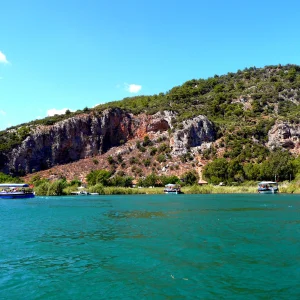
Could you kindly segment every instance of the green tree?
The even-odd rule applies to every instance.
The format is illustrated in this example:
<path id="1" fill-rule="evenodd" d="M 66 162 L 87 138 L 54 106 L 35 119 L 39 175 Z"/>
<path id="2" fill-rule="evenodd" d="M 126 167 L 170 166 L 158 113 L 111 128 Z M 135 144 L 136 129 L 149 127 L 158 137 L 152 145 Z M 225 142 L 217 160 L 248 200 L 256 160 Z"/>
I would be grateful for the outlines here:
<path id="1" fill-rule="evenodd" d="M 289 152 L 285 151 L 278 150 L 276 151 L 271 153 L 268 159 L 262 163 L 261 170 L 261 177 L 265 180 L 275 180 L 275 175 L 277 180 L 282 180 L 286 179 L 293 178 L 295 177 L 295 173 L 296 171 L 293 164 L 293 159 Z"/>
<path id="2" fill-rule="evenodd" d="M 160 176 L 160 180 L 163 186 L 164 186 L 168 184 L 175 184 L 181 181 L 180 180 L 177 176 L 173 175 L 169 176 L 162 175 L 164 176 Z"/>
<path id="3" fill-rule="evenodd" d="M 194 171 L 189 171 L 184 174 L 182 178 L 184 181 L 186 185 L 193 185 L 197 183 L 199 178 L 197 173 L 193 170 Z"/>
<path id="4" fill-rule="evenodd" d="M 222 181 L 227 181 L 228 175 L 228 163 L 226 159 L 224 158 L 220 158 L 216 159 L 212 162 L 206 165 L 204 169 L 203 175 L 214 184 L 217 184 Z"/>
<path id="5" fill-rule="evenodd" d="M 261 180 L 261 176 L 260 165 L 258 164 L 248 163 L 243 166 L 243 169 L 246 179 L 251 180 Z"/>
<path id="6" fill-rule="evenodd" d="M 151 186 L 156 186 L 159 178 L 158 177 L 156 174 L 153 173 L 149 175 L 143 180 L 140 180 L 139 183 L 140 186 L 148 187 Z"/>
<path id="7" fill-rule="evenodd" d="M 89 185 L 90 187 L 99 183 L 105 186 L 107 186 L 109 183 L 109 179 L 111 175 L 111 172 L 106 170 L 94 170 L 89 173 L 86 178 Z"/>

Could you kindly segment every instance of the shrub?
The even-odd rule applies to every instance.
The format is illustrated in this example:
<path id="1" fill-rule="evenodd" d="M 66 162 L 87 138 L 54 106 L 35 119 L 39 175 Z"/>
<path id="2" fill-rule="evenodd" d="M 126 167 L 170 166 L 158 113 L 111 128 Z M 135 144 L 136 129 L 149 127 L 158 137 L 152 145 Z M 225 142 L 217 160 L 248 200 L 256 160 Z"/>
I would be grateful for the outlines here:
<path id="1" fill-rule="evenodd" d="M 164 154 L 161 154 L 157 156 L 157 161 L 161 163 L 161 162 L 165 162 L 166 160 L 166 158 Z"/>
<path id="2" fill-rule="evenodd" d="M 199 178 L 198 179 L 198 174 L 193 170 L 194 171 L 189 171 L 184 174 L 182 178 L 185 184 L 188 185 L 193 185 L 197 183 Z"/>
<path id="3" fill-rule="evenodd" d="M 118 153 L 117 158 L 118 162 L 121 163 L 123 162 L 123 159 L 120 153 L 119 155 Z"/>
<path id="4" fill-rule="evenodd" d="M 134 157 L 130 157 L 129 162 L 131 165 L 134 164 L 140 163 L 139 162 L 139 160 L 138 159 Z"/>
<path id="5" fill-rule="evenodd" d="M 109 164 L 111 165 L 115 163 L 115 161 L 112 156 L 109 156 L 107 159 Z"/>
<path id="6" fill-rule="evenodd" d="M 150 159 L 147 159 L 143 160 L 143 162 L 146 167 L 150 166 L 151 162 L 151 160 Z"/>
<path id="7" fill-rule="evenodd" d="M 157 153 L 157 148 L 153 147 L 150 149 L 150 155 L 153 156 Z"/>
<path id="8" fill-rule="evenodd" d="M 48 195 L 48 191 L 50 184 L 48 181 L 47 182 L 43 182 L 43 183 L 34 188 L 34 191 L 37 196 L 44 196 Z"/>
<path id="9" fill-rule="evenodd" d="M 66 182 L 63 180 L 57 180 L 53 182 L 49 186 L 47 194 L 49 196 L 58 196 L 63 195 L 63 191 L 66 186 Z"/>
<path id="10" fill-rule="evenodd" d="M 89 187 L 88 191 L 92 193 L 94 193 L 105 194 L 103 185 L 99 183 L 100 184 L 97 184 L 91 187 Z"/>
<path id="11" fill-rule="evenodd" d="M 112 173 L 110 171 L 104 170 L 94 170 L 89 173 L 86 178 L 89 185 L 92 186 L 98 184 L 96 183 L 100 183 L 105 186 L 106 185 L 108 185 L 109 179 Z"/>

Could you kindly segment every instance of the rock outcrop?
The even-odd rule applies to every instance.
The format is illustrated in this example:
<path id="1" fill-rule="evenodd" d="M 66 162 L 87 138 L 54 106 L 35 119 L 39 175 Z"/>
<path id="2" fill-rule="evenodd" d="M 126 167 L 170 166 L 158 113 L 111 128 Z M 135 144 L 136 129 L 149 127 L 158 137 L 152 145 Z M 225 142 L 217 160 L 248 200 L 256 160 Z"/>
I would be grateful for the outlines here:
<path id="1" fill-rule="evenodd" d="M 268 148 L 272 149 L 272 150 L 276 148 L 285 148 L 289 150 L 290 152 L 299 154 L 300 152 L 300 124 L 293 124 L 286 122 L 277 122 L 270 130 L 268 133 L 268 142 L 267 144 Z"/>
<path id="2" fill-rule="evenodd" d="M 8 155 L 8 164 L 9 172 L 16 173 L 28 173 L 49 168 L 55 165 L 68 163 L 103 153 L 113 146 L 117 146 L 131 138 L 133 134 L 132 116 L 118 109 L 104 111 L 100 116 L 93 114 L 83 114 L 62 121 L 50 126 L 40 126 L 34 129 L 32 134 L 23 141 L 20 146 L 12 150 Z"/>
<path id="3" fill-rule="evenodd" d="M 82 159 L 89 158 L 101 155 L 107 152 L 111 148 L 120 146 L 132 139 L 143 139 L 148 134 L 152 136 L 153 141 L 162 138 L 167 138 L 171 132 L 167 133 L 168 130 L 173 128 L 172 121 L 176 114 L 168 111 L 160 112 L 151 116 L 143 114 L 136 116 L 117 108 L 103 111 L 101 114 L 95 112 L 78 115 L 62 121 L 50 126 L 38 126 L 32 129 L 31 134 L 18 146 L 9 152 L 5 154 L 5 162 L 0 170 L 6 173 L 21 174 L 27 174 L 78 161 Z M 173 155 L 181 155 L 186 153 L 193 147 L 205 146 L 205 144 L 215 140 L 215 132 L 213 123 L 208 120 L 205 116 L 201 115 L 192 119 L 184 121 L 180 130 L 176 130 L 171 138 L 170 145 Z"/>
<path id="4" fill-rule="evenodd" d="M 39 126 L 33 129 L 30 135 L 17 147 L 5 155 L 6 157 L 2 159 L 5 163 L 1 171 L 6 173 L 25 174 L 47 169 L 57 165 L 65 164 L 77 161 L 81 159 L 91 157 L 105 153 L 112 147 L 117 147 L 135 137 L 142 138 L 148 133 L 162 132 L 170 129 L 172 113 L 170 112 L 159 113 L 152 116 L 141 115 L 135 116 L 120 109 L 109 109 L 99 114 L 94 112 L 89 114 L 81 114 L 59 122 L 50 126 Z"/>
<path id="5" fill-rule="evenodd" d="M 213 122 L 209 121 L 207 117 L 202 115 L 201 115 L 189 120 L 183 121 L 183 128 L 175 131 L 171 139 L 172 155 L 181 155 L 186 154 L 191 147 L 198 147 L 205 143 L 211 142 L 215 141 L 216 137 L 216 133 Z"/>

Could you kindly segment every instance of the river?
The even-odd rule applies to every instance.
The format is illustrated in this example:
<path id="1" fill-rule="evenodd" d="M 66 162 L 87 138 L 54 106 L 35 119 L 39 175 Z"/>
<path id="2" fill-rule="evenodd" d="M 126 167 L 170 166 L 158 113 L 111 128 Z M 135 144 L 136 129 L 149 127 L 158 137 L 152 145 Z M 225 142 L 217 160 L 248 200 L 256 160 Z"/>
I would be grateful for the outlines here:
<path id="1" fill-rule="evenodd" d="M 300 195 L 244 195 L 165 195 L 38 197 L 33 199 L 15 200 L 0 200 L 0 299 L 290 299 L 300 299 Z"/>

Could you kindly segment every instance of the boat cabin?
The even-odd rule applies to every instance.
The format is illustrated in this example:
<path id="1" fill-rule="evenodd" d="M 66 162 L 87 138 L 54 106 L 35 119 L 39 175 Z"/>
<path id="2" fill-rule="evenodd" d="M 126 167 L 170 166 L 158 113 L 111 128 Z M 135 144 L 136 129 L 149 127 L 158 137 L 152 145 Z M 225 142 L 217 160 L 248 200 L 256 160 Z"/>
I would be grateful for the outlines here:
<path id="1" fill-rule="evenodd" d="M 169 194 L 179 194 L 181 193 L 181 189 L 180 185 L 176 184 L 167 184 L 166 186 L 165 184 L 164 193 Z"/>
<path id="2" fill-rule="evenodd" d="M 269 181 L 263 181 L 258 183 L 258 193 L 267 194 L 274 194 L 279 192 L 278 184 L 277 182 Z"/>
<path id="3" fill-rule="evenodd" d="M 4 183 L 6 184 L 0 184 L 0 199 L 11 199 L 32 198 L 36 196 L 28 184 Z"/>

